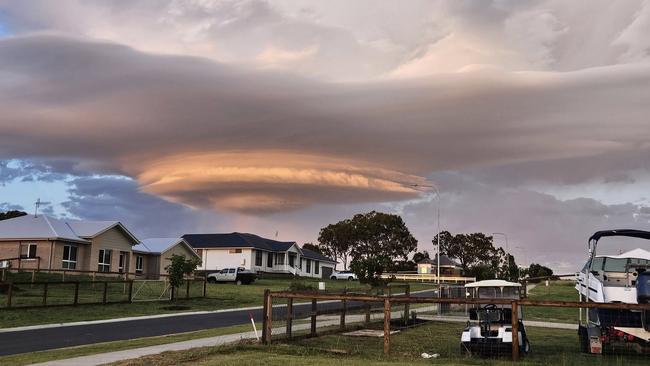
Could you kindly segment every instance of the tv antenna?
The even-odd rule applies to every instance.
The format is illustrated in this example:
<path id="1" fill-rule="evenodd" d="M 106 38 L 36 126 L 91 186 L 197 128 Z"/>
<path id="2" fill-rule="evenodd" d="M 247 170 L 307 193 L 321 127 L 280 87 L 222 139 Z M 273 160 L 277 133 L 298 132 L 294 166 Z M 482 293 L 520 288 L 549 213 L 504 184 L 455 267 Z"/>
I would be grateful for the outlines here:
<path id="1" fill-rule="evenodd" d="M 51 203 L 49 202 L 42 202 L 39 197 L 35 203 L 35 208 L 34 217 L 37 217 L 39 207 L 42 205 L 47 205 Z"/>

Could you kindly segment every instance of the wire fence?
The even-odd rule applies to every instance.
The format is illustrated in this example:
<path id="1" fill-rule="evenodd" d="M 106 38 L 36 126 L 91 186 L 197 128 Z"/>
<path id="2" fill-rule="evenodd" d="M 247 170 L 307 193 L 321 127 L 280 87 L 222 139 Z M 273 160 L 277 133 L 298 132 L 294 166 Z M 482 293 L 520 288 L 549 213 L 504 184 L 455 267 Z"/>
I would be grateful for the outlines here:
<path id="1" fill-rule="evenodd" d="M 319 336 L 345 338 L 336 340 L 336 346 L 345 348 L 340 352 L 358 352 L 359 347 L 375 350 L 386 355 L 397 354 L 412 354 L 414 358 L 433 352 L 460 365 L 474 362 L 467 360 L 487 358 L 523 359 L 534 364 L 575 365 L 650 365 L 650 304 L 611 304 L 523 299 L 444 297 L 442 289 L 437 296 L 381 295 L 311 292 L 265 292 L 264 319 L 262 341 L 270 344 L 273 338 L 302 342 L 301 338 Z M 360 341 L 347 333 L 359 329 L 379 337 L 377 342 Z M 546 319 L 528 321 L 527 312 L 548 315 Z M 273 307 L 273 300 L 287 300 L 287 306 Z M 579 322 L 579 309 L 592 314 Z M 326 334 L 335 330 L 335 336 Z M 325 338 L 320 344 L 329 344 Z M 565 318 L 556 319 L 559 313 Z M 327 332 L 322 331 L 322 326 L 326 326 Z"/>

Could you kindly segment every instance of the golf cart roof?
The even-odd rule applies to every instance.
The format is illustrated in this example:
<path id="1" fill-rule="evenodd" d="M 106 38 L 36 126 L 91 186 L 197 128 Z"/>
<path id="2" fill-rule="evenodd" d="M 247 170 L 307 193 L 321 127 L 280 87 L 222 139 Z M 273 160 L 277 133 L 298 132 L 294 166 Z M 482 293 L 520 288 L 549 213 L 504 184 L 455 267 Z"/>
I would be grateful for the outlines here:
<path id="1" fill-rule="evenodd" d="M 510 282 L 503 280 L 482 280 L 484 281 L 479 281 L 471 283 L 465 285 L 466 288 L 470 288 L 491 287 L 520 287 L 521 285 L 520 283 Z"/>
<path id="2" fill-rule="evenodd" d="M 598 231 L 592 235 L 589 239 L 589 241 L 595 240 L 596 241 L 603 237 L 620 236 L 627 237 L 631 237 L 645 239 L 650 240 L 650 232 L 646 231 L 630 229 L 620 229 L 618 230 L 610 230 Z"/>

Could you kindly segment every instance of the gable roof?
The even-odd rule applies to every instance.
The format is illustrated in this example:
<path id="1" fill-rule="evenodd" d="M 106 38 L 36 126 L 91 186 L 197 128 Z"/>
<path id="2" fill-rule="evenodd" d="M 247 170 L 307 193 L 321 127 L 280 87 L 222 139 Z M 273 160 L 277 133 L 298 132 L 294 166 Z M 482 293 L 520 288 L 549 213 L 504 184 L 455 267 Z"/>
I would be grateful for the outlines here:
<path id="1" fill-rule="evenodd" d="M 133 251 L 137 252 L 155 254 L 161 254 L 174 247 L 177 245 L 184 245 L 191 251 L 193 255 L 200 259 L 200 257 L 189 244 L 187 241 L 182 238 L 148 238 L 143 240 L 139 243 L 133 247 Z"/>
<path id="2" fill-rule="evenodd" d="M 302 248 L 301 248 L 303 255 L 304 258 L 325 262 L 337 263 L 336 261 L 317 252 L 308 249 Z"/>
<path id="3" fill-rule="evenodd" d="M 285 242 L 264 238 L 253 234 L 233 232 L 234 233 L 200 234 L 186 234 L 182 236 L 193 248 L 251 248 L 269 251 L 286 251 L 295 245 L 302 254 L 302 249 L 298 247 L 295 242 Z"/>
<path id="4" fill-rule="evenodd" d="M 120 230 L 136 244 L 140 242 L 125 226 L 118 221 L 90 221 L 70 220 L 68 223 L 79 237 L 86 238 L 93 238 L 117 226 Z"/>
<path id="5" fill-rule="evenodd" d="M 90 242 L 78 236 L 72 227 L 66 221 L 45 215 L 40 215 L 36 216 L 30 215 L 26 215 L 18 217 L 0 221 L 0 240 L 26 239 L 59 240 L 71 241 L 88 244 Z"/>

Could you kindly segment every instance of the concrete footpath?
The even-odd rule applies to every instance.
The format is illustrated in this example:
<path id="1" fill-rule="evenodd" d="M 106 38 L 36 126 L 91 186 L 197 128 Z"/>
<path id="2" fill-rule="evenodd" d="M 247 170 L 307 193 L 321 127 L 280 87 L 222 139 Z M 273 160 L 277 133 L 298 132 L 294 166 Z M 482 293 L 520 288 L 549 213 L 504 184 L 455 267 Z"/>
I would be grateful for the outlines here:
<path id="1" fill-rule="evenodd" d="M 212 337 L 145 347 L 78 357 L 35 364 L 32 366 L 93 366 L 158 354 L 169 351 L 180 351 L 200 347 L 225 345 L 247 339 L 255 339 L 255 332 L 246 332 Z M 336 315 L 325 315 L 317 317 L 317 322 L 318 328 L 336 326 L 340 324 L 340 316 Z M 362 323 L 365 319 L 365 315 L 346 315 L 346 324 Z M 293 324 L 292 331 L 301 331 L 310 329 L 310 323 L 304 324 Z M 285 334 L 286 327 L 272 328 L 272 334 L 277 335 Z M 383 313 L 381 314 L 372 314 L 371 319 L 383 319 Z M 391 317 L 398 317 L 403 314 L 399 311 L 391 312 Z M 418 311 L 433 311 L 434 307 L 419 308 Z M 258 330 L 259 335 L 261 338 L 261 330 Z"/>

